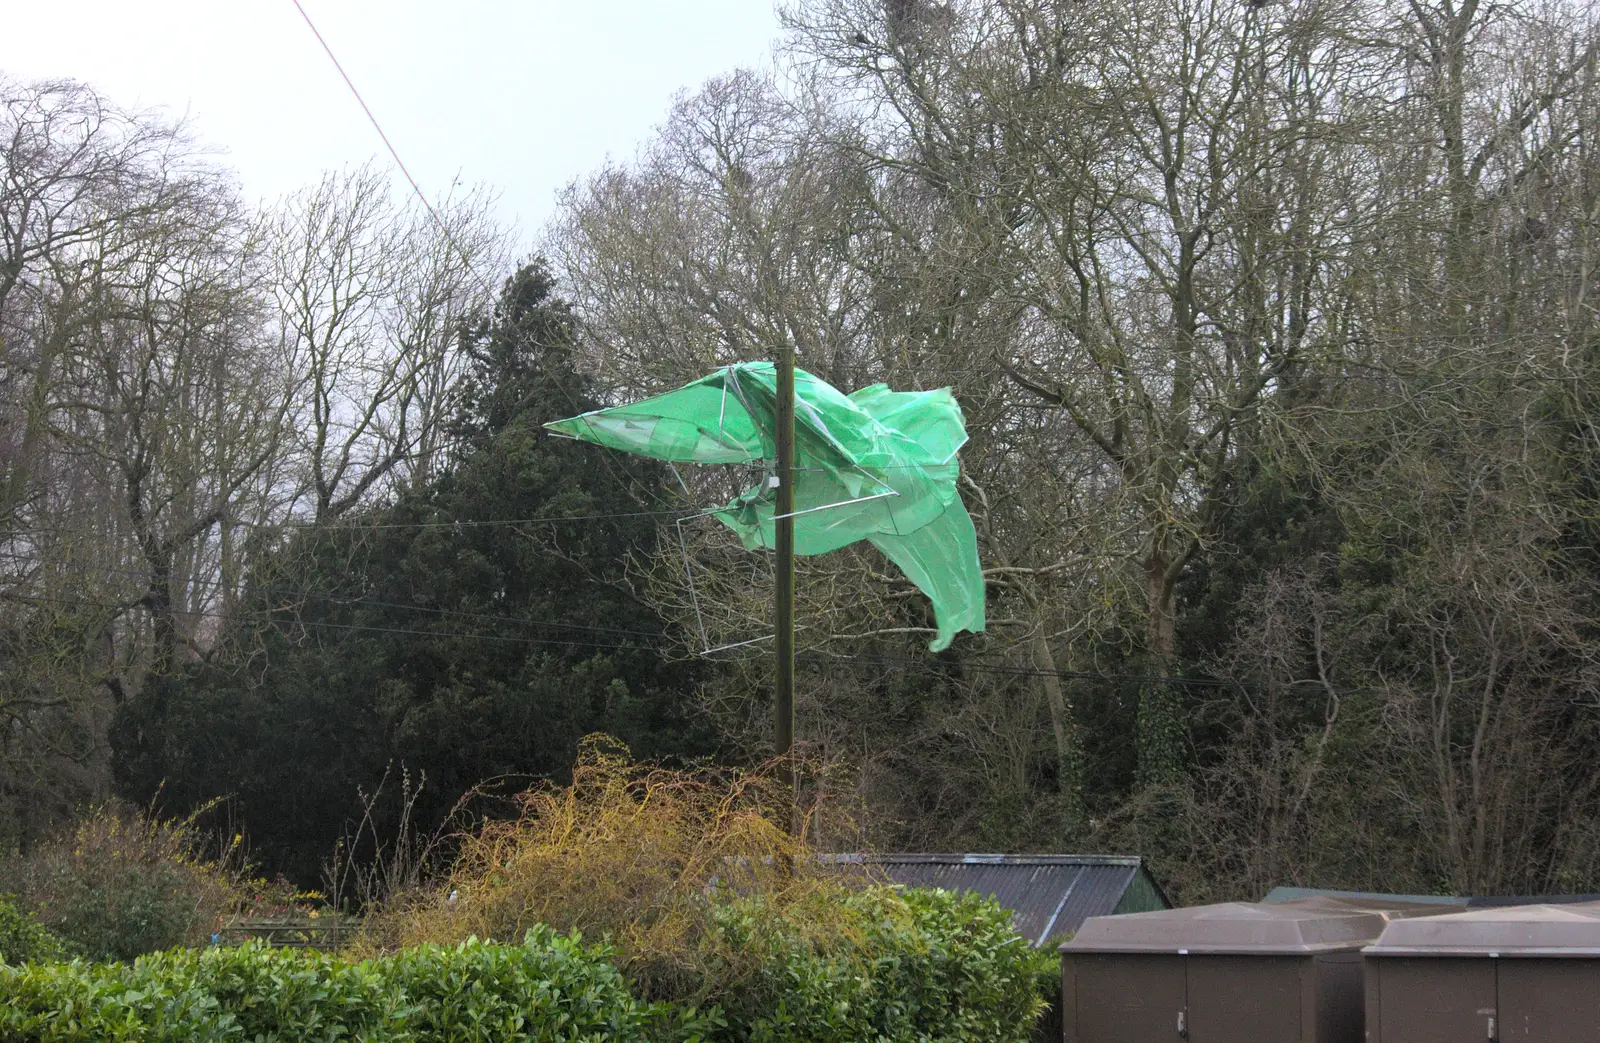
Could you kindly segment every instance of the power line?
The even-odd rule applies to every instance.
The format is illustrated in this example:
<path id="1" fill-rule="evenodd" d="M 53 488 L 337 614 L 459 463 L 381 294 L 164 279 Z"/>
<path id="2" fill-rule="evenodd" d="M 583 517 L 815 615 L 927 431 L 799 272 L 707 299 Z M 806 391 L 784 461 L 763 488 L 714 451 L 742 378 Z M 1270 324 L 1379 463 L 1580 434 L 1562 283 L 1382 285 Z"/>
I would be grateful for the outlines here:
<path id="1" fill-rule="evenodd" d="M 1100 683 L 1137 684 L 1153 683 L 1205 687 L 1262 689 L 1269 686 L 1267 682 L 1239 678 L 1060 670 L 1056 669 L 1047 670 L 987 662 L 974 656 L 953 661 L 930 660 L 874 654 L 826 654 L 808 650 L 803 654 L 810 663 L 840 662 L 866 662 L 897 666 L 914 666 L 929 668 L 945 665 L 960 671 L 1022 677 L 1054 677 L 1064 680 Z M 1303 679 L 1283 683 L 1285 687 L 1311 687 L 1325 691 L 1329 688 L 1319 680 Z M 1332 691 L 1340 695 L 1373 694 L 1378 690 L 1368 688 L 1332 686 Z"/>
<path id="2" fill-rule="evenodd" d="M 375 600 L 360 596 L 269 586 L 254 586 L 248 589 L 253 593 L 299 600 L 317 600 L 345 606 L 387 609 L 502 623 L 654 638 L 663 637 L 660 632 L 552 621 L 448 608 Z M 49 567 L 148 578 L 145 570 L 121 568 L 97 563 L 41 560 L 39 564 Z M 276 615 L 292 611 L 287 607 L 239 610 L 245 614 Z M 226 614 L 200 609 L 176 609 L 179 614 L 229 618 Z"/>
<path id="3" fill-rule="evenodd" d="M 252 610 L 231 615 L 209 610 L 184 611 L 184 615 L 221 619 L 256 618 L 263 622 L 286 624 L 291 627 L 306 627 L 361 632 L 417 636 L 468 641 L 480 640 L 513 643 L 595 648 L 615 651 L 619 644 L 573 639 L 442 631 L 395 627 L 384 627 L 299 619 L 283 620 L 280 612 Z M 63 605 L 125 611 L 138 606 L 138 602 L 120 603 L 8 593 L 0 595 L 0 600 Z"/>
<path id="4" fill-rule="evenodd" d="M 221 524 L 225 527 L 260 529 L 317 529 L 328 532 L 429 529 L 512 527 L 650 517 L 691 519 L 723 512 L 724 506 L 706 509 L 690 508 L 667 510 L 543 516 L 512 519 L 452 520 L 408 522 L 384 522 L 364 523 L 357 518 L 345 517 L 320 522 L 313 519 L 288 519 L 277 521 L 253 521 L 242 519 L 231 519 Z M 100 537 L 104 535 L 103 530 L 74 528 L 51 528 L 48 533 Z"/>
<path id="5" fill-rule="evenodd" d="M 625 512 L 579 515 L 556 515 L 518 519 L 451 520 L 399 523 L 385 522 L 366 524 L 353 520 L 336 522 L 332 525 L 310 521 L 287 523 L 297 527 L 319 526 L 331 529 L 395 530 L 441 528 L 471 528 L 505 526 L 517 526 L 648 517 L 690 517 L 708 512 L 697 509 Z M 274 523 L 251 523 L 266 526 Z"/>
<path id="6" fill-rule="evenodd" d="M 1153 683 L 1199 687 L 1263 689 L 1268 683 L 1244 678 L 1040 669 L 986 661 L 976 655 L 953 660 L 935 660 L 867 653 L 825 653 L 803 649 L 796 657 L 815 666 L 857 663 L 929 669 L 948 667 L 962 672 L 1026 678 L 1056 677 L 1062 680 L 1095 683 L 1128 684 Z M 474 640 L 615 650 L 621 644 L 573 639 L 446 631 L 284 618 L 282 610 L 247 610 L 232 615 L 210 610 L 183 611 L 184 615 L 221 619 L 253 618 L 261 622 L 320 629 L 469 641 Z M 495 620 L 652 639 L 638 643 L 638 647 L 658 652 L 666 651 L 665 634 L 606 627 L 544 622 L 507 617 L 485 616 Z M 0 594 L 0 600 L 56 604 L 126 611 L 139 603 L 116 603 L 35 595 Z M 459 614 L 472 618 L 480 614 L 428 609 L 423 606 L 353 600 L 344 603 L 411 611 Z M 1321 681 L 1308 679 L 1284 682 L 1284 687 L 1308 687 L 1323 691 L 1329 690 Z M 1376 694 L 1372 688 L 1333 686 L 1332 691 L 1340 695 Z M 309 595 L 339 601 L 336 595 Z"/>
<path id="7" fill-rule="evenodd" d="M 418 636 L 469 641 L 484 640 L 511 643 L 553 645 L 563 647 L 580 647 L 615 650 L 619 647 L 617 643 L 607 643 L 556 638 L 538 638 L 496 634 L 441 632 L 431 630 L 375 626 L 295 619 L 291 625 L 329 629 L 376 633 Z"/>
<path id="8" fill-rule="evenodd" d="M 389 153 L 417 196 L 451 244 L 467 260 L 465 252 L 457 245 L 432 205 L 422 192 L 397 151 L 354 83 L 304 8 L 299 0 L 291 0 L 353 95 L 384 144 Z M 469 271 L 471 265 L 468 259 Z"/>
<path id="9" fill-rule="evenodd" d="M 466 269 L 493 300 L 497 296 L 494 284 L 479 271 L 471 256 L 460 244 L 412 175 L 373 112 L 299 0 L 291 0 L 355 98 L 409 184 L 415 196 L 423 205 L 447 242 L 460 257 Z M 558 380 L 551 382 L 578 415 L 587 411 Z M 628 490 L 628 483 L 614 468 L 607 454 L 601 454 L 602 466 Z M 510 329 L 513 336 L 521 337 L 525 346 L 531 346 L 531 341 L 513 325 Z"/>

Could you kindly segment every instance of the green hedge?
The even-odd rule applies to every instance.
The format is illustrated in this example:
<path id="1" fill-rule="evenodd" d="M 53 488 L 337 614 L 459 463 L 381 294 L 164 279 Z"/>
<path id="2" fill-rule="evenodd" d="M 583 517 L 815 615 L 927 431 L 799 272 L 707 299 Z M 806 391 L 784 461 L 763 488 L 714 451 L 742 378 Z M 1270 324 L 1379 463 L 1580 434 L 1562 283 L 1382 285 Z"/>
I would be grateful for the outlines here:
<path id="1" fill-rule="evenodd" d="M 721 915 L 721 925 L 736 948 L 756 948 L 762 957 L 758 971 L 735 984 L 721 999 L 722 1036 L 738 1043 L 834 1043 L 841 1041 L 947 1041 L 951 1043 L 1009 1043 L 1027 1039 L 1044 1004 L 1039 989 L 1041 963 L 1056 961 L 1035 951 L 1012 928 L 1008 912 L 992 901 L 969 893 L 873 888 L 847 895 L 828 930 L 811 935 L 799 929 L 766 931 L 755 904 L 732 905 Z"/>
<path id="2" fill-rule="evenodd" d="M 531 932 L 521 947 L 470 942 L 448 949 L 424 945 L 393 956 L 357 962 L 313 952 L 250 945 L 196 950 L 175 949 L 126 964 L 60 963 L 0 968 L 0 1040 L 4 1043 L 183 1043 L 366 1040 L 370 1043 L 536 1041 L 646 1040 L 663 1013 L 636 1001 L 603 947 L 589 947 L 545 929 Z"/>
<path id="3" fill-rule="evenodd" d="M 734 902 L 719 911 L 718 924 L 742 968 L 706 1009 L 639 1002 L 604 946 L 585 947 L 575 938 L 536 928 L 520 946 L 469 941 L 453 948 L 422 946 L 359 962 L 315 952 L 252 945 L 163 952 L 127 964 L 74 962 L 0 966 L 0 1043 L 36 1043 L 351 1040 L 385 1043 L 405 1041 L 670 1041 L 674 1043 L 924 1043 L 1024 1043 L 1042 1005 L 1038 985 L 1045 956 L 1029 949 L 996 904 L 967 895 L 876 888 L 849 895 L 831 909 L 826 931 L 812 919 L 773 922 L 758 902 Z"/>

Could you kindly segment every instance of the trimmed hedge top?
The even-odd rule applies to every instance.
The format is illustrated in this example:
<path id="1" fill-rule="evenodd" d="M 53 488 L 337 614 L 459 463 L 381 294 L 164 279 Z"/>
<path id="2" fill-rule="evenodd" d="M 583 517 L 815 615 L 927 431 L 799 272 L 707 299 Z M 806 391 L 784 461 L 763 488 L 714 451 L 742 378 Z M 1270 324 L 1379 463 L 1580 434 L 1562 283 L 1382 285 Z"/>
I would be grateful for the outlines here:
<path id="1" fill-rule="evenodd" d="M 758 903 L 738 903 L 719 910 L 719 925 L 734 948 L 747 948 L 760 958 L 753 973 L 734 982 L 719 1001 L 727 1039 L 753 1043 L 840 1043 L 844 1041 L 958 1041 L 998 1043 L 1027 1038 L 1043 1003 L 1038 987 L 1040 966 L 1058 974 L 1056 956 L 1032 950 L 1011 926 L 1009 913 L 991 899 L 966 892 L 875 887 L 847 894 L 836 903 L 822 931 L 802 917 L 788 918 L 773 931 L 764 927 Z"/>
<path id="2" fill-rule="evenodd" d="M 158 953 L 130 964 L 44 963 L 0 968 L 0 1043 L 184 1043 L 363 1040 L 369 1043 L 645 1041 L 676 1043 L 1022 1043 L 1042 1006 L 1038 986 L 1043 959 L 1010 929 L 1007 913 L 988 899 L 946 892 L 869 888 L 834 903 L 826 930 L 796 909 L 775 917 L 757 898 L 722 905 L 714 919 L 726 939 L 749 956 L 706 1007 L 638 1000 L 607 946 L 591 946 L 542 926 L 528 932 L 521 946 L 469 940 L 454 947 L 422 945 L 361 961 L 308 951 L 249 945 Z"/>
<path id="3" fill-rule="evenodd" d="M 422 945 L 395 955 L 356 962 L 314 952 L 270 948 L 261 944 L 193 950 L 176 949 L 123 964 L 57 963 L 0 969 L 0 1039 L 7 1043 L 177 1043 L 364 1040 L 370 1043 L 529 1041 L 548 1042 L 649 1039 L 646 1021 L 661 1014 L 636 1002 L 605 950 L 544 930 L 530 931 L 521 947 L 469 941 L 450 949 Z"/>

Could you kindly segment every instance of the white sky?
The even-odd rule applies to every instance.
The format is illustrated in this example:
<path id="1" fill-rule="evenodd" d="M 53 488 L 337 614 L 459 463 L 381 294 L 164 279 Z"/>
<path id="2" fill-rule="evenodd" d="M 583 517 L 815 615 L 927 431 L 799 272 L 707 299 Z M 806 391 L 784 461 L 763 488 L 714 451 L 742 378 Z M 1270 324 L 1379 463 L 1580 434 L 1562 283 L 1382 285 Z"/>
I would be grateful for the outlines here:
<path id="1" fill-rule="evenodd" d="M 455 178 L 489 184 L 501 193 L 501 218 L 518 223 L 525 241 L 551 216 L 558 190 L 611 158 L 627 160 L 666 114 L 674 95 L 736 68 L 770 65 L 770 49 L 779 32 L 771 0 L 301 0 L 425 192 L 435 196 Z M 0 71 L 19 79 L 71 78 L 90 83 L 122 106 L 162 106 L 178 116 L 187 112 L 199 137 L 237 171 L 249 199 L 268 199 L 315 180 L 322 171 L 382 155 L 382 144 L 290 0 L 11 0 L 1 4 Z"/>

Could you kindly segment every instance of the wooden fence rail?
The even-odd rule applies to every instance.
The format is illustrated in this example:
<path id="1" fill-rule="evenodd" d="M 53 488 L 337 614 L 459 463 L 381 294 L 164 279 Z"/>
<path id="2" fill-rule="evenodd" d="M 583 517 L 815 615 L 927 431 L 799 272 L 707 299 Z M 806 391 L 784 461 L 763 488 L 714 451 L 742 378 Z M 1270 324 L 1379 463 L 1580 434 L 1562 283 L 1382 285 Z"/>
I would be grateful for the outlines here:
<path id="1" fill-rule="evenodd" d="M 225 922 L 213 937 L 215 944 L 241 944 L 252 939 L 260 939 L 271 945 L 326 950 L 337 949 L 355 933 L 359 926 L 357 921 L 336 916 L 282 918 L 238 918 Z"/>

